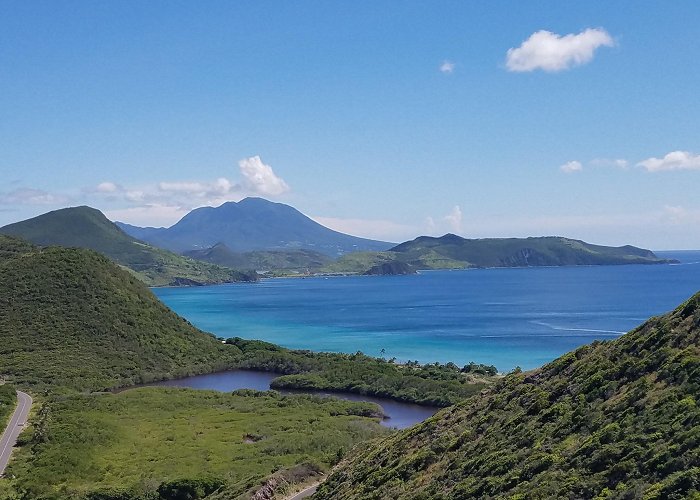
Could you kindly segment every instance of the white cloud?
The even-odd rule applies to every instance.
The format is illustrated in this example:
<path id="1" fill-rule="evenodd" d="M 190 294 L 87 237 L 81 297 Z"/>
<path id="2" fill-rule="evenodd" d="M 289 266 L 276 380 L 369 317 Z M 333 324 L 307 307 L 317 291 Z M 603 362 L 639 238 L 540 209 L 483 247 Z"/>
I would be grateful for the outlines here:
<path id="1" fill-rule="evenodd" d="M 269 165 L 264 164 L 259 156 L 253 156 L 239 161 L 240 171 L 244 178 L 244 183 L 245 187 L 254 193 L 264 195 L 270 195 L 275 196 L 287 192 L 291 189 L 284 180 L 276 175 L 273 170 Z"/>
<path id="2" fill-rule="evenodd" d="M 415 227 L 402 224 L 387 220 L 375 219 L 341 218 L 315 216 L 311 218 L 322 225 L 337 231 L 344 233 L 371 239 L 375 239 L 385 241 L 403 241 L 410 238 L 414 238 L 417 232 Z"/>
<path id="3" fill-rule="evenodd" d="M 447 60 L 444 60 L 438 69 L 444 74 L 452 74 L 454 71 L 455 67 L 455 63 Z"/>
<path id="4" fill-rule="evenodd" d="M 637 166 L 644 168 L 650 172 L 656 172 L 678 170 L 700 170 L 700 155 L 695 155 L 686 151 L 674 151 L 667 154 L 662 158 L 650 158 L 638 163 Z"/>
<path id="5" fill-rule="evenodd" d="M 112 182 L 102 182 L 96 186 L 95 190 L 100 193 L 114 193 L 120 190 L 119 186 Z"/>
<path id="6" fill-rule="evenodd" d="M 127 201 L 136 202 L 143 202 L 146 198 L 146 193 L 140 190 L 129 190 L 124 193 L 124 197 Z"/>
<path id="7" fill-rule="evenodd" d="M 455 205 L 452 210 L 451 213 L 445 216 L 444 219 L 449 225 L 453 233 L 462 233 L 462 223 L 463 215 L 461 209 L 459 205 Z"/>
<path id="8" fill-rule="evenodd" d="M 622 169 L 626 169 L 630 163 L 626 159 L 622 159 L 597 158 L 590 161 L 590 165 L 598 167 L 613 167 Z"/>
<path id="9" fill-rule="evenodd" d="M 549 72 L 557 72 L 590 62 L 596 49 L 602 46 L 614 46 L 614 39 L 602 28 L 589 29 L 577 34 L 569 34 L 562 36 L 545 30 L 541 30 L 534 33 L 517 48 L 511 48 L 507 51 L 506 66 L 509 71 L 518 72 L 528 72 L 540 69 Z"/>
<path id="10" fill-rule="evenodd" d="M 118 221 L 144 227 L 168 227 L 174 224 L 188 213 L 190 209 L 178 206 L 161 204 L 147 204 L 142 206 L 111 210 L 105 211 L 105 216 L 112 221 Z"/>
<path id="11" fill-rule="evenodd" d="M 681 224 L 689 215 L 687 210 L 681 206 L 670 206 L 666 205 L 668 206 L 664 206 L 663 212 L 663 216 L 667 218 L 668 222 L 672 224 Z"/>
<path id="12" fill-rule="evenodd" d="M 13 205 L 50 205 L 63 204 L 69 201 L 68 197 L 58 194 L 53 194 L 42 190 L 30 188 L 21 188 L 5 193 L 0 193 L 0 204 Z"/>
<path id="13" fill-rule="evenodd" d="M 578 161 L 573 160 L 575 161 L 570 161 L 564 164 L 559 167 L 562 172 L 567 173 L 573 173 L 581 171 L 583 169 L 583 165 Z"/>

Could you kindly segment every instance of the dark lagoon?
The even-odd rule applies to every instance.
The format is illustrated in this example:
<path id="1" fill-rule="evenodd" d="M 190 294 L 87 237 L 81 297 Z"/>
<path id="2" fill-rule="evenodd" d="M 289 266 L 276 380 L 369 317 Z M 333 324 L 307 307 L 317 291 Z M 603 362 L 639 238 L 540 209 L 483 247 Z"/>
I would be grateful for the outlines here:
<path id="1" fill-rule="evenodd" d="M 264 372 L 259 372 L 243 370 L 238 370 L 195 376 L 158 382 L 147 385 L 156 386 L 183 387 L 197 389 L 206 389 L 224 392 L 229 392 L 239 389 L 251 389 L 265 391 L 270 389 L 270 382 L 280 375 Z M 378 398 L 347 393 L 332 393 L 321 391 L 294 391 L 280 390 L 281 394 L 309 394 L 332 397 L 354 401 L 366 401 L 375 403 L 382 407 L 387 418 L 381 423 L 386 426 L 401 429 L 411 426 L 428 418 L 437 412 L 438 408 L 398 402 L 383 398 Z"/>

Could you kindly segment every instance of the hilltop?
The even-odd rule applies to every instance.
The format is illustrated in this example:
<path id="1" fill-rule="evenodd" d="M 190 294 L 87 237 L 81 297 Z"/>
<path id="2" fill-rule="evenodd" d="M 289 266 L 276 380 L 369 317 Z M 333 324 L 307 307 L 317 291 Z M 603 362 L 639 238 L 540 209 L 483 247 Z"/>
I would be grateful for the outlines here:
<path id="1" fill-rule="evenodd" d="M 191 284 L 210 284 L 240 281 L 253 281 L 257 279 L 254 273 L 238 271 L 184 257 L 142 242 L 128 235 L 108 219 L 98 210 L 85 206 L 57 210 L 23 221 L 0 227 L 0 233 L 22 238 L 41 246 L 55 245 L 91 249 L 104 254 L 115 262 L 133 271 L 137 277 L 147 284 L 153 286 Z"/>
<path id="2" fill-rule="evenodd" d="M 696 404 L 700 386 L 700 293 L 670 313 L 650 320 L 617 340 L 586 345 L 530 373 L 512 373 L 491 389 L 443 411 L 423 423 L 382 440 L 374 447 L 361 449 L 323 484 L 314 498 L 375 499 L 522 498 L 628 498 L 668 499 L 697 497 L 700 486 L 700 410 Z"/>
<path id="3" fill-rule="evenodd" d="M 0 258 L 0 375 L 8 377 L 17 385 L 65 387 L 81 390 L 102 390 L 163 378 L 213 371 L 231 366 L 239 350 L 223 345 L 212 336 L 198 330 L 164 306 L 141 282 L 97 252 L 81 249 L 27 247 L 26 243 L 6 236 L 0 236 L 0 248 L 6 256 Z"/>
<path id="4" fill-rule="evenodd" d="M 382 252 L 360 252 L 348 254 L 325 266 L 322 271 L 336 273 L 363 273 L 374 267 L 384 265 L 390 262 L 398 262 L 406 264 L 416 269 L 454 269 L 477 268 L 595 265 L 655 264 L 678 263 L 674 260 L 658 258 L 652 251 L 628 245 L 617 247 L 596 245 L 577 240 L 561 237 L 500 238 L 468 239 L 452 234 L 447 234 L 441 237 L 421 236 L 413 240 L 402 243 Z"/>
<path id="5" fill-rule="evenodd" d="M 246 198 L 238 202 L 227 202 L 218 207 L 204 207 L 193 210 L 170 228 L 142 228 L 122 223 L 118 223 L 128 234 L 162 248 L 181 253 L 193 250 L 203 250 L 220 243 L 225 244 L 232 252 L 248 252 L 258 250 L 310 250 L 333 257 L 354 251 L 375 251 L 388 249 L 393 244 L 348 235 L 329 229 L 314 221 L 289 205 L 271 202 L 260 198 Z"/>
<path id="6" fill-rule="evenodd" d="M 269 343 L 233 338 L 225 343 L 197 329 L 167 308 L 135 277 L 94 251 L 56 247 L 38 248 L 15 238 L 0 235 L 0 378 L 7 377 L 20 387 L 44 387 L 97 391 L 157 380 L 232 368 L 243 368 L 274 372 L 283 375 L 273 382 L 279 387 L 336 390 L 377 395 L 426 404 L 448 405 L 492 383 L 490 377 L 474 377 L 471 369 L 461 370 L 453 364 L 416 366 L 407 369 L 388 361 L 357 354 L 352 355 L 289 350 Z"/>
<path id="7" fill-rule="evenodd" d="M 493 373 L 496 368 L 471 365 L 462 370 L 453 365 L 399 366 L 389 361 L 363 356 L 292 351 L 271 344 L 237 338 L 225 342 L 197 329 L 164 306 L 143 283 L 96 251 L 75 248 L 37 247 L 14 237 L 0 236 L 0 378 L 13 384 L 0 386 L 0 422 L 6 418 L 16 386 L 35 395 L 36 408 L 28 428 L 22 433 L 6 478 L 0 480 L 0 498 L 171 500 L 175 498 L 249 498 L 257 491 L 282 493 L 293 484 L 317 477 L 338 461 L 354 444 L 388 433 L 377 424 L 382 410 L 370 403 L 342 401 L 310 395 L 282 396 L 276 393 L 241 390 L 233 394 L 169 388 L 142 388 L 112 394 L 104 391 L 159 379 L 240 367 L 288 374 L 274 380 L 281 387 L 302 387 L 379 394 L 396 399 L 446 405 L 474 393 L 493 383 L 477 375 Z"/>

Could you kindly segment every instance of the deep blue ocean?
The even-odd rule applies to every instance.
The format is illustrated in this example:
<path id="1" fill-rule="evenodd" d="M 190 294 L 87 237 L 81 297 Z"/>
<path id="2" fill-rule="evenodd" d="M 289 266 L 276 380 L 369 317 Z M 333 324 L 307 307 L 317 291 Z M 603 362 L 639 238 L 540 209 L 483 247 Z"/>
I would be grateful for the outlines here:
<path id="1" fill-rule="evenodd" d="M 579 346 L 597 339 L 613 339 L 653 316 L 669 311 L 700 290 L 700 251 L 656 252 L 659 256 L 680 259 L 680 265 L 597 266 L 431 271 L 409 276 L 372 276 L 269 279 L 256 284 L 236 284 L 202 287 L 153 289 L 154 293 L 167 305 L 198 327 L 222 337 L 240 337 L 265 340 L 292 348 L 339 352 L 363 352 L 370 355 L 423 362 L 452 361 L 461 366 L 471 361 L 495 365 L 502 372 L 518 366 L 527 369 L 537 367 Z"/>

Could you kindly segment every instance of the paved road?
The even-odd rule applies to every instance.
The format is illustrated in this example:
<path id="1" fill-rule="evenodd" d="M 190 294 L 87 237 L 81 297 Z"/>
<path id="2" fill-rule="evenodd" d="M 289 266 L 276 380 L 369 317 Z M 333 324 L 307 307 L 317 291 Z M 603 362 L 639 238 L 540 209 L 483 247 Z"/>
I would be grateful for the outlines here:
<path id="1" fill-rule="evenodd" d="M 319 485 L 320 484 L 315 484 L 303 490 L 292 497 L 288 499 L 291 500 L 298 500 L 309 497 L 315 493 Z"/>
<path id="2" fill-rule="evenodd" d="M 32 403 L 32 398 L 27 394 L 17 390 L 18 403 L 15 411 L 9 421 L 9 424 L 0 438 L 0 477 L 3 473 L 9 461 L 12 450 L 20 433 L 26 422 Z"/>

